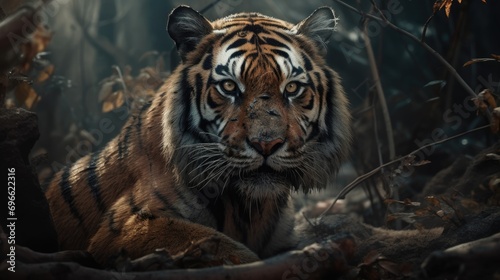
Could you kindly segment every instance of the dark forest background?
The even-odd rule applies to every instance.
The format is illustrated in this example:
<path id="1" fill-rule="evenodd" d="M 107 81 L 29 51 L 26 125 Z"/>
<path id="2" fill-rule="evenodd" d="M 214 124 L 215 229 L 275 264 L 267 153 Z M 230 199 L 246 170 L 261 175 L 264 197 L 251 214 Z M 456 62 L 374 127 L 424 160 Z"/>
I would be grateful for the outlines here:
<path id="1" fill-rule="evenodd" d="M 49 1 L 24 1 L 2 0 L 2 17 L 11 16 L 24 7 L 37 6 L 40 14 L 26 30 L 32 29 L 31 47 L 21 59 L 6 51 L 2 61 L 5 107 L 22 107 L 37 113 L 40 135 L 31 156 L 42 184 L 51 174 L 88 153 L 97 150 L 118 133 L 125 120 L 139 105 L 147 100 L 179 61 L 175 48 L 165 29 L 168 13 L 177 5 L 186 4 L 200 11 L 210 20 L 238 12 L 254 11 L 296 23 L 321 6 L 332 6 L 340 20 L 337 29 L 328 46 L 327 61 L 341 76 L 353 113 L 354 148 L 337 184 L 338 189 L 354 178 L 380 165 L 436 141 L 488 124 L 488 117 L 478 113 L 469 93 L 440 61 L 418 41 L 407 38 L 384 23 L 364 17 L 362 12 L 379 16 L 369 1 L 344 1 L 362 13 L 357 13 L 334 0 L 290 1 L 245 1 L 241 0 L 199 1 L 134 1 L 130 0 L 100 1 L 96 0 L 82 1 L 57 0 Z M 452 1 L 377 0 L 378 7 L 393 24 L 421 39 L 425 26 L 426 34 L 422 39 L 451 65 L 476 94 L 488 88 L 495 94 L 500 90 L 500 64 L 493 59 L 463 67 L 464 63 L 476 58 L 488 58 L 493 54 L 500 54 L 499 17 L 500 5 L 498 1 L 465 0 Z M 395 166 L 382 169 L 382 176 L 372 178 L 365 183 L 375 188 L 382 184 L 387 194 L 380 196 L 399 199 L 419 193 L 432 176 L 461 157 L 471 157 L 497 141 L 498 137 L 485 129 L 421 150 L 413 160 L 420 166 L 405 170 Z M 436 5 L 449 1 L 449 11 Z"/>
<path id="2" fill-rule="evenodd" d="M 394 247 L 393 257 L 399 260 L 415 257 L 413 271 L 417 271 L 425 257 L 433 252 L 498 233 L 500 196 L 500 110 L 497 106 L 500 95 L 500 2 L 493 0 L 294 0 L 290 1 L 196 0 L 177 1 L 89 0 L 0 0 L 0 146 L 2 166 L 19 166 L 17 200 L 24 224 L 19 222 L 18 239 L 30 241 L 22 244 L 37 250 L 44 250 L 34 238 L 47 235 L 55 242 L 44 198 L 31 171 L 36 171 L 42 190 L 52 174 L 86 154 L 100 149 L 119 132 L 123 124 L 141 105 L 149 100 L 179 62 L 177 52 L 166 31 L 167 17 L 173 8 L 182 4 L 191 6 L 212 20 L 239 12 L 258 12 L 294 23 L 299 22 L 320 6 L 331 6 L 339 19 L 336 31 L 328 44 L 327 63 L 339 73 L 351 105 L 353 120 L 353 146 L 350 158 L 342 167 L 337 182 L 325 192 L 297 198 L 297 209 L 305 204 L 311 207 L 304 212 L 310 219 L 328 211 L 354 213 L 376 229 L 347 220 L 346 224 L 360 227 L 387 256 Z M 379 229 L 405 229 L 444 228 L 442 235 L 420 251 L 403 242 L 396 241 L 384 247 L 385 237 Z M 471 257 L 469 252 L 461 253 L 462 267 L 469 261 L 474 275 L 481 275 L 483 260 L 498 260 L 499 236 L 488 248 Z M 359 254 L 364 260 L 355 259 L 353 267 L 359 277 L 365 279 L 361 265 L 372 267 L 377 260 L 360 246 Z M 335 197 L 348 194 L 347 203 L 325 211 Z M 403 275 L 380 265 L 373 279 L 388 271 L 395 275 Z M 485 266 L 498 276 L 498 269 L 486 261 Z M 32 234 L 32 229 L 48 227 L 45 233 Z M 13 108 L 23 108 L 36 114 L 31 114 Z M 439 262 L 431 263 L 444 270 Z"/>

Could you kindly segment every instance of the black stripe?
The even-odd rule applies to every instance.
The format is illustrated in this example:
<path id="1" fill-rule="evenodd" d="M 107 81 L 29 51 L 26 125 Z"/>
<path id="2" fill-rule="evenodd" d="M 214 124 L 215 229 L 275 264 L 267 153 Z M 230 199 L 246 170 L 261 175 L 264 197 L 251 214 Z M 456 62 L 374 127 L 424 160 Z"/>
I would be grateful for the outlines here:
<path id="1" fill-rule="evenodd" d="M 273 38 L 265 38 L 265 42 L 270 45 L 272 46 L 284 48 L 288 50 L 290 50 L 289 46 Z"/>
<path id="2" fill-rule="evenodd" d="M 270 218 L 266 217 L 263 218 L 269 219 L 267 224 L 270 225 L 265 231 L 260 241 L 260 246 L 258 247 L 265 248 L 266 246 L 271 240 L 276 230 L 276 226 L 278 225 L 280 217 L 283 211 L 283 209 L 287 207 L 288 197 L 288 195 L 282 195 L 275 200 L 277 201 L 273 201 L 273 207 L 275 202 L 277 208 L 276 210 Z"/>
<path id="3" fill-rule="evenodd" d="M 202 77 L 200 73 L 197 73 L 195 77 L 195 82 L 196 102 L 196 106 L 198 113 L 199 116 L 202 116 L 201 112 L 202 101 L 201 100 L 202 95 L 203 81 Z M 202 130 L 206 131 L 206 123 L 207 121 L 202 117 L 201 118 L 198 127 Z M 193 133 L 193 136 L 198 138 L 199 137 L 199 133 Z M 210 93 L 208 93 L 208 96 L 210 96 Z"/>
<path id="4" fill-rule="evenodd" d="M 289 54 L 287 52 L 276 49 L 273 49 L 272 52 L 285 58 L 286 59 L 290 58 L 289 57 Z"/>
<path id="5" fill-rule="evenodd" d="M 313 80 L 312 79 L 309 73 L 310 72 L 306 72 L 307 78 L 307 85 L 310 86 L 312 91 L 316 92 L 316 87 Z"/>
<path id="6" fill-rule="evenodd" d="M 141 135 L 143 113 L 148 109 L 149 109 L 152 103 L 152 101 L 149 101 L 149 102 L 143 105 L 139 113 L 137 120 L 136 127 L 137 135 L 139 143 L 139 149 L 142 150 L 143 148 L 143 141 Z"/>
<path id="7" fill-rule="evenodd" d="M 202 66 L 204 70 L 208 70 L 212 69 L 213 65 L 212 67 L 212 63 L 213 55 L 211 54 L 207 56 L 203 62 L 203 65 Z"/>
<path id="8" fill-rule="evenodd" d="M 271 68 L 278 79 L 280 79 L 282 74 L 282 72 L 281 67 L 278 67 L 279 65 L 274 56 L 269 54 L 265 55 L 272 60 L 275 66 L 276 67 L 271 67 Z"/>
<path id="9" fill-rule="evenodd" d="M 281 30 L 286 30 L 286 28 L 284 26 L 277 24 L 269 22 L 265 22 L 261 21 L 260 23 L 259 21 L 259 24 L 267 27 L 273 27 L 277 28 Z"/>
<path id="10" fill-rule="evenodd" d="M 202 75 L 199 73 L 198 72 L 195 76 L 195 92 L 197 99 L 198 106 L 201 105 L 199 104 L 203 89 L 203 82 Z M 200 110 L 198 110 L 199 111 L 200 113 Z M 199 107 L 197 108 L 199 109 Z"/>
<path id="11" fill-rule="evenodd" d="M 251 24 L 247 25 L 241 30 L 251 32 L 255 34 L 258 34 L 263 33 L 268 34 L 269 32 L 265 30 L 263 26 L 258 24 Z"/>
<path id="12" fill-rule="evenodd" d="M 62 195 L 65 201 L 68 205 L 73 216 L 78 220 L 79 224 L 83 226 L 83 218 L 76 208 L 75 204 L 74 203 L 74 198 L 72 192 L 71 186 L 69 180 L 69 169 L 67 166 L 63 171 L 59 185 L 61 192 Z"/>
<path id="13" fill-rule="evenodd" d="M 311 125 L 309 126 L 312 126 L 312 130 L 310 134 L 307 138 L 306 141 L 306 142 L 310 141 L 316 137 L 316 136 L 320 134 L 320 131 L 318 122 L 314 121 L 316 122 L 310 122 Z"/>
<path id="14" fill-rule="evenodd" d="M 293 43 L 293 40 L 287 35 L 283 33 L 275 31 L 273 31 L 271 32 L 277 35 L 286 41 L 290 43 Z"/>
<path id="15" fill-rule="evenodd" d="M 119 234 L 121 230 L 120 229 L 116 224 L 115 217 L 116 212 L 114 208 L 107 213 L 108 227 L 112 233 L 117 234 Z"/>
<path id="16" fill-rule="evenodd" d="M 311 71 L 313 69 L 311 61 L 307 55 L 303 52 L 301 54 L 302 58 L 304 61 L 306 71 Z"/>
<path id="17" fill-rule="evenodd" d="M 221 47 L 225 42 L 226 42 L 231 39 L 239 32 L 241 31 L 239 30 L 235 31 L 234 31 L 224 36 L 220 42 Z M 226 26 L 229 27 L 231 26 Z"/>
<path id="18" fill-rule="evenodd" d="M 307 135 L 307 128 L 299 124 L 299 126 L 304 134 Z M 306 140 L 306 141 L 310 140 L 311 136 L 310 134 L 307 139 Z M 310 121 L 309 124 L 311 123 Z"/>
<path id="19" fill-rule="evenodd" d="M 318 111 L 320 116 L 323 108 L 324 97 L 326 93 L 325 94 L 325 89 L 323 85 L 323 80 L 318 72 L 314 72 L 317 82 L 317 90 L 319 101 L 319 106 Z M 329 122 L 328 118 L 326 121 Z M 327 106 L 327 110 L 329 109 Z M 328 99 L 328 96 L 327 97 Z"/>
<path id="20" fill-rule="evenodd" d="M 240 70 L 240 74 L 243 78 L 243 73 L 245 72 L 245 68 L 247 60 L 248 59 L 244 59 L 243 62 L 244 63 L 241 63 Z"/>
<path id="21" fill-rule="evenodd" d="M 228 29 L 235 26 L 243 26 L 247 24 L 248 24 L 248 18 L 231 18 L 231 23 L 226 23 L 228 24 L 223 25 L 222 29 Z M 233 33 L 237 33 L 239 31 L 237 31 Z M 239 21 L 241 22 L 238 22 Z"/>
<path id="22" fill-rule="evenodd" d="M 335 92 L 335 88 L 332 74 L 329 69 L 325 68 L 322 69 L 326 77 L 327 86 L 328 92 L 327 92 L 325 97 L 326 101 L 326 124 L 330 124 L 327 131 L 329 136 L 333 135 L 333 131 L 334 116 L 333 116 L 335 109 L 334 111 L 334 106 L 333 101 Z M 321 113 L 321 109 L 319 112 Z"/>
<path id="23" fill-rule="evenodd" d="M 129 199 L 129 206 L 131 210 L 131 214 L 135 214 L 136 213 L 140 210 L 139 206 L 135 203 L 135 198 L 133 194 L 130 194 Z"/>
<path id="24" fill-rule="evenodd" d="M 178 94 L 182 94 L 182 106 L 184 106 L 184 108 L 179 108 L 175 110 L 179 110 L 183 112 L 183 114 L 179 120 L 179 128 L 180 126 L 182 132 L 186 132 L 190 127 L 191 116 L 190 107 L 191 109 L 190 102 L 190 95 L 193 88 L 189 82 L 188 80 L 189 68 L 185 68 L 182 72 L 182 77 L 180 91 L 182 91 Z"/>
<path id="25" fill-rule="evenodd" d="M 207 210 L 211 212 L 212 216 L 215 218 L 216 222 L 217 230 L 223 233 L 225 224 L 224 225 L 225 219 L 225 209 L 223 199 L 211 199 L 207 208 Z"/>
<path id="26" fill-rule="evenodd" d="M 291 64 L 291 61 L 290 63 L 292 66 L 292 73 L 296 75 L 296 76 L 301 74 L 304 73 L 304 69 L 303 71 L 302 67 L 298 66 L 300 67 L 296 67 Z"/>
<path id="27" fill-rule="evenodd" d="M 164 206 L 164 208 L 162 209 L 169 211 L 169 213 L 176 215 L 176 216 L 179 215 L 178 211 L 169 201 L 166 196 L 165 196 L 157 190 L 156 189 L 153 193 L 157 199 L 161 201 Z"/>
<path id="28" fill-rule="evenodd" d="M 228 46 L 227 50 L 234 49 L 232 48 L 237 48 L 243 45 L 248 42 L 247 39 L 239 39 L 235 41 Z"/>
<path id="29" fill-rule="evenodd" d="M 242 55 L 246 53 L 248 51 L 244 50 L 238 50 L 240 51 L 235 51 L 234 54 L 233 52 L 229 58 L 229 60 L 233 59 Z"/>
<path id="30" fill-rule="evenodd" d="M 125 129 L 124 135 L 122 141 L 119 142 L 118 147 L 118 159 L 122 159 L 126 157 L 128 154 L 128 149 L 130 134 L 132 127 L 132 125 L 128 125 Z"/>
<path id="31" fill-rule="evenodd" d="M 105 206 L 102 200 L 100 186 L 99 182 L 99 178 L 96 171 L 97 169 L 97 162 L 100 156 L 101 151 L 94 153 L 91 157 L 89 164 L 87 168 L 88 174 L 88 179 L 87 183 L 96 202 L 98 209 L 102 212 L 106 211 L 105 210 Z"/>
<path id="32" fill-rule="evenodd" d="M 217 65 L 215 68 L 215 72 L 220 75 L 222 75 L 229 74 L 229 70 L 227 66 L 225 65 Z"/>
<path id="33" fill-rule="evenodd" d="M 246 67 L 245 72 L 241 73 L 241 76 L 244 80 L 247 76 L 248 78 L 249 73 L 252 68 L 253 63 L 254 63 L 256 58 L 258 55 L 257 53 L 253 53 L 248 55 L 247 54 L 245 61 L 245 63 L 246 65 L 248 61 L 248 66 Z"/>
<path id="34" fill-rule="evenodd" d="M 200 53 L 200 55 L 197 55 L 191 65 L 193 65 L 194 66 L 199 64 L 203 58 L 205 56 L 202 54 L 212 53 L 213 49 L 214 42 L 219 38 L 216 37 L 214 38 L 212 38 L 206 42 L 198 49 L 198 53 Z"/>

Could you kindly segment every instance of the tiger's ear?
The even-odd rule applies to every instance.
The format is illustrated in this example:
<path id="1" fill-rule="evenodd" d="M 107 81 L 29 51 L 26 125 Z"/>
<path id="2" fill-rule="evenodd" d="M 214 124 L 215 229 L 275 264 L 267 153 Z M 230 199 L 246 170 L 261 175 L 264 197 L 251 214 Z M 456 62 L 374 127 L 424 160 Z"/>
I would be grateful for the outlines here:
<path id="1" fill-rule="evenodd" d="M 335 29 L 338 19 L 335 14 L 332 8 L 328 7 L 323 7 L 317 9 L 309 16 L 293 27 L 291 30 L 296 32 L 296 34 L 301 34 L 308 37 L 313 40 L 319 49 L 322 55 L 326 54 L 327 46 L 326 46 L 332 34 Z"/>
<path id="2" fill-rule="evenodd" d="M 198 12 L 187 6 L 179 6 L 173 10 L 169 16 L 167 24 L 167 29 L 170 36 L 175 42 L 177 48 L 183 61 L 185 61 L 186 55 L 190 52 L 194 50 L 203 37 L 211 33 L 213 28 L 210 22 Z"/>

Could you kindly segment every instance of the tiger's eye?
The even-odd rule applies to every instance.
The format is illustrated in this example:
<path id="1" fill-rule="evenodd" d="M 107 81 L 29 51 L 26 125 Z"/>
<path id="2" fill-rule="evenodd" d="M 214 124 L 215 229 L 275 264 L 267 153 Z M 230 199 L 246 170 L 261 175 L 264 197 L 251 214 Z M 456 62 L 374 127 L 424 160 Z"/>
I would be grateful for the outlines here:
<path id="1" fill-rule="evenodd" d="M 288 83 L 285 87 L 285 92 L 289 94 L 291 94 L 295 93 L 298 89 L 298 84 L 295 82 L 292 82 Z"/>
<path id="2" fill-rule="evenodd" d="M 223 90 L 227 92 L 232 92 L 236 89 L 236 85 L 233 81 L 229 80 L 227 80 L 223 82 L 222 85 Z"/>

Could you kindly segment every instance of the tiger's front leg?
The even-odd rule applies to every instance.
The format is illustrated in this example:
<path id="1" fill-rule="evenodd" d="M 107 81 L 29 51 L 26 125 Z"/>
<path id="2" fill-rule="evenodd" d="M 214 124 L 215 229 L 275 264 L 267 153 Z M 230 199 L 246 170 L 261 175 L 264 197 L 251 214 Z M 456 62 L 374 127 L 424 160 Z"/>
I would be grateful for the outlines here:
<path id="1" fill-rule="evenodd" d="M 96 233 L 91 240 L 88 250 L 94 257 L 98 263 L 104 265 L 109 262 L 111 256 L 117 255 L 123 249 L 132 260 L 154 252 L 155 250 L 165 248 L 172 256 L 187 249 L 192 243 L 207 237 L 217 237 L 221 239 L 217 249 L 216 259 L 227 260 L 239 260 L 240 263 L 248 263 L 260 260 L 256 254 L 242 244 L 211 228 L 181 219 L 168 217 L 157 217 L 140 214 L 131 214 L 120 226 L 104 221 Z"/>

